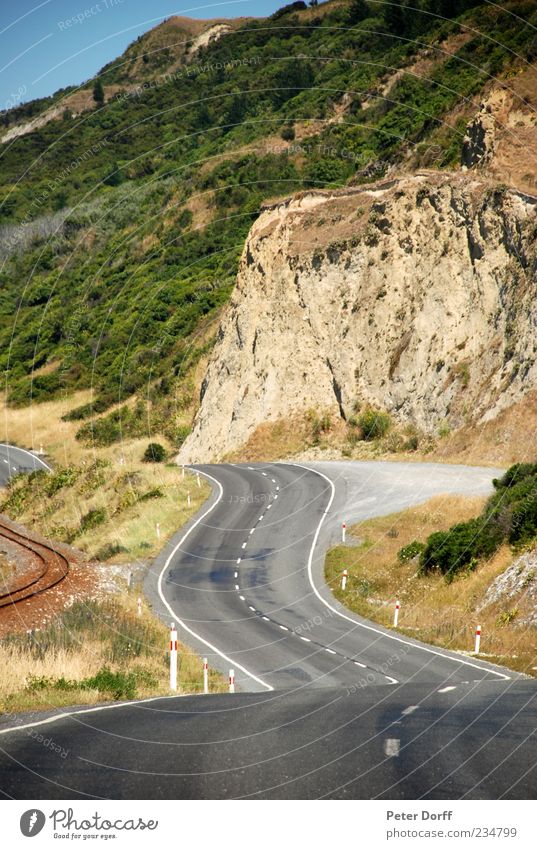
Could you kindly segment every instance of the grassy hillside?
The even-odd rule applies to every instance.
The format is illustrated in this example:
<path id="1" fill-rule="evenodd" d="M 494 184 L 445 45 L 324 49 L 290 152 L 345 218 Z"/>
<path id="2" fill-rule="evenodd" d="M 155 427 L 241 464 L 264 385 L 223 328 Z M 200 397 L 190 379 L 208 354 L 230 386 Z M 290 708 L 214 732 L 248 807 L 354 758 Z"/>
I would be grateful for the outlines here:
<path id="1" fill-rule="evenodd" d="M 130 436 L 143 434 L 149 410 L 175 446 L 184 439 L 188 415 L 175 427 L 177 409 L 191 411 L 195 365 L 209 352 L 216 316 L 229 297 L 245 237 L 264 200 L 310 186 L 333 186 L 375 178 L 393 166 L 421 165 L 453 168 L 459 161 L 464 128 L 484 88 L 496 77 L 508 77 L 535 57 L 536 1 L 509 3 L 505 8 L 463 0 L 416 0 L 411 6 L 352 1 L 282 11 L 265 20 L 241 21 L 201 49 L 190 49 L 197 34 L 177 18 L 137 40 L 120 59 L 105 67 L 99 77 L 107 94 L 104 103 L 74 118 L 66 108 L 62 118 L 0 146 L 0 365 L 5 374 L 10 405 L 46 400 L 91 387 L 94 401 L 74 414 L 81 423 L 136 394 L 147 402 L 134 413 L 127 406 L 97 427 L 82 429 L 79 439 L 107 444 L 122 437 L 117 418 L 129 420 Z"/>

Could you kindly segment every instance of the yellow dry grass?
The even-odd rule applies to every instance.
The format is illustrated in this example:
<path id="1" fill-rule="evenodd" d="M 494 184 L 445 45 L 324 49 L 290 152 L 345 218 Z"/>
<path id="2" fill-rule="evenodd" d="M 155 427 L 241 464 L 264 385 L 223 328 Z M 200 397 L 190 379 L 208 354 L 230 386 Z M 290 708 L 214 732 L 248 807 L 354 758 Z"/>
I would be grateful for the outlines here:
<path id="1" fill-rule="evenodd" d="M 70 682 L 80 682 L 94 675 L 105 666 L 115 672 L 134 673 L 137 679 L 136 698 L 169 694 L 169 671 L 167 650 L 169 635 L 167 627 L 155 618 L 146 606 L 143 610 L 142 617 L 138 616 L 135 594 L 114 595 L 113 603 L 121 622 L 141 629 L 146 641 L 142 655 L 120 662 L 110 661 L 109 646 L 86 631 L 71 631 L 75 637 L 73 646 L 67 649 L 58 645 L 48 636 L 49 646 L 42 656 L 17 642 L 12 643 L 4 641 L 0 644 L 0 713 L 18 712 L 28 710 L 46 710 L 52 707 L 81 704 L 92 704 L 113 699 L 109 692 L 85 688 L 61 689 L 54 683 L 63 678 Z M 201 659 L 186 646 L 178 644 L 178 693 L 200 693 L 203 688 L 203 671 Z M 210 692 L 225 692 L 227 681 L 218 673 L 210 669 L 209 683 Z M 36 679 L 47 679 L 49 686 L 31 686 Z M 36 644 L 41 639 L 37 633 Z"/>
<path id="2" fill-rule="evenodd" d="M 339 600 L 357 613 L 389 627 L 393 624 L 394 602 L 400 600 L 399 629 L 412 636 L 450 649 L 473 652 L 475 625 L 482 625 L 481 653 L 493 661 L 535 675 L 536 657 L 536 644 L 529 628 L 517 627 L 515 618 L 511 624 L 506 624 L 501 605 L 479 610 L 487 589 L 495 578 L 509 566 L 514 555 L 505 545 L 488 561 L 483 563 L 473 572 L 463 573 L 449 585 L 441 575 L 417 576 L 418 563 L 413 561 L 402 563 L 397 558 L 398 550 L 416 539 L 424 543 L 429 534 L 438 530 L 446 530 L 457 522 L 465 521 L 479 514 L 485 499 L 439 496 L 422 505 L 388 516 L 365 521 L 350 529 L 349 536 L 355 538 L 355 545 L 336 547 L 328 553 L 325 567 L 326 579 Z M 349 578 L 345 594 L 340 589 L 341 575 L 343 568 L 348 568 Z"/>
<path id="3" fill-rule="evenodd" d="M 14 408 L 6 406 L 4 401 L 0 402 L 0 419 L 3 425 L 0 441 L 14 444 L 27 449 L 39 451 L 41 446 L 47 454 L 59 463 L 77 462 L 87 454 L 87 449 L 82 448 L 75 440 L 75 434 L 80 426 L 80 422 L 62 422 L 62 416 L 75 407 L 88 403 L 91 399 L 91 391 L 85 390 L 76 393 L 68 398 L 37 404 L 22 408 Z"/>

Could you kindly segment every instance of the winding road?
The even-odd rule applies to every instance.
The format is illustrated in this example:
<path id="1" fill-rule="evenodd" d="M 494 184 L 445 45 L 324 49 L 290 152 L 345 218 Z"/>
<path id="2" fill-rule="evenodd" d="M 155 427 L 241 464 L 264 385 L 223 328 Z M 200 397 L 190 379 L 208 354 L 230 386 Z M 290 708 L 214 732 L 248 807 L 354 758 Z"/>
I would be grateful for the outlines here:
<path id="1" fill-rule="evenodd" d="M 43 727 L 16 718 L 0 732 L 3 793 L 16 797 L 195 798 L 531 798 L 537 790 L 536 681 L 457 653 L 427 646 L 351 614 L 334 600 L 322 577 L 325 549 L 340 538 L 342 524 L 398 510 L 439 493 L 486 494 L 496 470 L 425 464 L 341 462 L 303 466 L 284 463 L 195 467 L 212 482 L 213 494 L 198 516 L 167 545 L 147 577 L 146 594 L 159 614 L 179 624 L 180 636 L 225 674 L 234 667 L 238 694 L 161 699 L 42 717 Z M 69 753 L 65 760 L 37 739 L 38 732 Z"/>
<path id="2" fill-rule="evenodd" d="M 22 472 L 31 472 L 37 470 L 42 470 L 51 471 L 47 463 L 34 453 L 8 444 L 0 444 L 0 487 L 5 486 L 13 476 Z"/>

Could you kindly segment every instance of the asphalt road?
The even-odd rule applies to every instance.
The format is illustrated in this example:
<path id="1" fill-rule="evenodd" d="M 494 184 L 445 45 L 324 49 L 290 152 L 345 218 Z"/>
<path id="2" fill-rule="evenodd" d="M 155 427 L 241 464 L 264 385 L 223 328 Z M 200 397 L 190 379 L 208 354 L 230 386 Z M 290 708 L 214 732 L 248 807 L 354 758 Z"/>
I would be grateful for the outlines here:
<path id="1" fill-rule="evenodd" d="M 22 472 L 29 472 L 41 469 L 50 470 L 50 467 L 44 461 L 34 454 L 24 449 L 19 448 L 6 444 L 0 444 L 0 487 L 5 486 L 13 476 Z"/>
<path id="2" fill-rule="evenodd" d="M 148 578 L 146 592 L 160 614 L 179 623 L 179 635 L 225 673 L 233 666 L 240 692 L 230 695 L 161 699 L 49 719 L 42 726 L 0 730 L 0 785 L 5 795 L 17 798 L 68 798 L 91 796 L 108 798 L 534 798 L 537 791 L 536 683 L 504 669 L 419 643 L 354 616 L 337 604 L 321 580 L 325 548 L 340 535 L 341 521 L 350 522 L 419 502 L 438 492 L 488 492 L 494 471 L 414 464 L 341 463 L 316 465 L 316 471 L 286 464 L 200 467 L 213 481 L 214 493 L 199 515 L 166 547 Z"/>
<path id="3" fill-rule="evenodd" d="M 319 798 L 452 799 L 534 799 L 536 790 L 535 725 L 536 689 L 533 682 L 480 682 L 445 691 L 428 685 L 370 686 L 355 694 L 345 688 L 314 687 L 291 693 L 287 691 L 165 699 L 75 715 L 49 724 L 0 735 L 1 788 L 4 796 L 16 798 L 210 799 L 253 798 L 315 799 Z"/>
<path id="4" fill-rule="evenodd" d="M 359 682 L 378 684 L 405 682 L 454 682 L 487 678 L 502 679 L 502 672 L 482 663 L 408 640 L 349 613 L 334 600 L 322 578 L 325 551 L 329 544 L 341 538 L 341 525 L 417 503 L 439 492 L 489 492 L 492 471 L 422 464 L 340 463 L 317 465 L 314 470 L 287 464 L 270 464 L 266 466 L 199 466 L 200 470 L 213 479 L 219 500 L 183 541 L 177 540 L 153 568 L 147 588 L 157 610 L 170 619 L 174 618 L 207 642 L 193 640 L 192 644 L 210 659 L 210 663 L 226 673 L 234 667 L 238 686 L 253 690 L 349 685 Z M 160 599 L 152 591 L 160 574 Z M 188 640 L 194 635 L 188 632 L 181 635 Z"/>

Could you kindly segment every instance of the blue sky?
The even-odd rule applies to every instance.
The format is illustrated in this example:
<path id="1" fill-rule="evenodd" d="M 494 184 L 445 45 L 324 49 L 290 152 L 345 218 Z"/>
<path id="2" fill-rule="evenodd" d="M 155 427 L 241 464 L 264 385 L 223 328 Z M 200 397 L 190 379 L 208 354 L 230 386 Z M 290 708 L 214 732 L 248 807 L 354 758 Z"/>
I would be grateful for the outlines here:
<path id="1" fill-rule="evenodd" d="M 129 43 L 164 19 L 174 14 L 200 18 L 255 16 L 266 16 L 285 4 L 286 0 L 233 0 L 209 3 L 174 0 L 55 0 L 0 0 L 0 109 L 50 94 L 65 86 L 78 84 L 93 76 L 102 66 L 122 53 Z"/>

